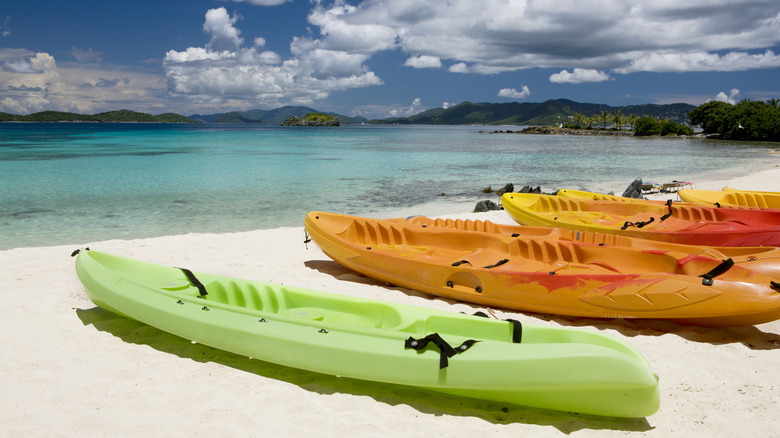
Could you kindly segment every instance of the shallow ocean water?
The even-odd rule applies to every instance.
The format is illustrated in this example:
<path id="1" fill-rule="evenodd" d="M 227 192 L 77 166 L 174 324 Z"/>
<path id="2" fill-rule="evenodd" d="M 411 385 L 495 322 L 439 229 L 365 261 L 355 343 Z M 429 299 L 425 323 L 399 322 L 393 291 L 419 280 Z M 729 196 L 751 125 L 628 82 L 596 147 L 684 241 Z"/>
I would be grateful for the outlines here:
<path id="1" fill-rule="evenodd" d="M 768 153 L 776 151 L 776 145 L 720 142 L 691 139 L 522 135 L 490 133 L 519 127 L 346 125 L 338 128 L 291 128 L 255 125 L 194 125 L 49 123 L 0 123 L 0 249 L 82 243 L 117 238 L 123 239 L 202 232 L 228 232 L 301 225 L 306 211 L 321 210 L 364 215 L 469 211 L 478 200 L 498 197 L 481 193 L 483 187 L 499 188 L 505 184 L 541 186 L 545 192 L 565 187 L 597 191 L 622 190 L 637 176 L 651 182 L 694 181 L 706 174 L 709 178 L 744 173 L 761 166 Z"/>

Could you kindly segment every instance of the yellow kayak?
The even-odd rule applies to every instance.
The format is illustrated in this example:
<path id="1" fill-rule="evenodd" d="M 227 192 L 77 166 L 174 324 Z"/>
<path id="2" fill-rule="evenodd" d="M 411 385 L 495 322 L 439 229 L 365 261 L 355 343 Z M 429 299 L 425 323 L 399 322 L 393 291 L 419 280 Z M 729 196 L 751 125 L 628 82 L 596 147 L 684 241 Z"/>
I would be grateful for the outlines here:
<path id="1" fill-rule="evenodd" d="M 663 203 L 584 199 L 547 195 L 508 193 L 501 198 L 502 205 L 510 216 L 523 225 L 560 227 L 572 230 L 599 232 L 682 244 L 716 246 L 780 246 L 780 210 L 766 209 L 717 208 L 684 203 Z"/>
<path id="2" fill-rule="evenodd" d="M 712 205 L 765 208 L 780 209 L 780 192 L 756 191 L 739 190 L 724 188 L 724 191 L 717 191 L 686 189 L 680 190 L 678 194 L 681 200 L 692 203 Z"/>
<path id="3" fill-rule="evenodd" d="M 557 192 L 557 196 L 571 198 L 597 200 L 601 200 L 632 203 L 641 203 L 662 204 L 666 201 L 658 200 L 650 200 L 639 198 L 632 198 L 620 196 L 570 189 L 561 189 Z"/>

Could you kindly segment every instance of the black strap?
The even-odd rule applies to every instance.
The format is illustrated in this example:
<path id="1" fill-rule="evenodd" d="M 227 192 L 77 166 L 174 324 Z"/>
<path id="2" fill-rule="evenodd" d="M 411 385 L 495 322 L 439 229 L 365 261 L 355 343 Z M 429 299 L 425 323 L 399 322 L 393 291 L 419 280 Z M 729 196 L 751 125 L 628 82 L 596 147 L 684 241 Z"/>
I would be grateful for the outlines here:
<path id="1" fill-rule="evenodd" d="M 504 259 L 499 261 L 494 264 L 483 267 L 486 269 L 490 269 L 504 264 L 510 261 L 508 260 L 510 259 Z"/>
<path id="2" fill-rule="evenodd" d="M 774 290 L 780 291 L 780 282 L 770 281 L 770 287 L 776 289 Z"/>
<path id="3" fill-rule="evenodd" d="M 650 220 L 642 222 L 632 222 L 626 221 L 624 225 L 621 227 L 621 231 L 626 229 L 630 226 L 635 226 L 638 228 L 642 228 L 647 225 L 653 222 L 654 222 L 654 218 L 651 217 Z"/>
<path id="4" fill-rule="evenodd" d="M 424 349 L 431 341 L 440 351 L 440 356 L 439 369 L 447 368 L 448 364 L 448 358 L 452 357 L 467 350 L 478 341 L 476 340 L 466 340 L 459 346 L 455 348 L 451 347 L 438 333 L 434 333 L 418 339 L 410 337 L 405 341 L 405 348 L 412 348 L 418 351 Z"/>
<path id="5" fill-rule="evenodd" d="M 709 272 L 699 276 L 703 278 L 702 283 L 703 285 L 712 286 L 714 277 L 721 275 L 730 269 L 734 265 L 734 261 L 730 258 L 722 261 L 719 265 L 714 268 Z"/>
<path id="6" fill-rule="evenodd" d="M 666 205 L 668 206 L 669 210 L 670 211 L 666 214 L 662 216 L 661 215 L 660 221 L 663 221 L 667 219 L 672 216 L 673 213 L 672 208 L 672 200 L 670 199 L 668 199 Z"/>
<path id="7" fill-rule="evenodd" d="M 195 276 L 190 270 L 183 268 L 176 268 L 181 270 L 185 275 L 190 283 L 199 290 L 199 296 L 204 296 L 208 294 L 205 287 Z"/>
<path id="8" fill-rule="evenodd" d="M 650 220 L 644 222 L 640 222 L 635 225 L 639 228 L 642 228 L 647 225 L 653 222 L 655 218 L 652 218 L 651 216 Z"/>
<path id="9" fill-rule="evenodd" d="M 512 326 L 512 343 L 521 343 L 522 337 L 522 325 L 519 321 L 511 319 L 507 319 L 506 321 L 510 322 Z"/>
<path id="10" fill-rule="evenodd" d="M 452 266 L 455 267 L 456 267 L 462 264 L 466 263 L 470 265 L 472 264 L 469 261 L 465 260 L 461 260 L 453 263 L 452 262 Z"/>

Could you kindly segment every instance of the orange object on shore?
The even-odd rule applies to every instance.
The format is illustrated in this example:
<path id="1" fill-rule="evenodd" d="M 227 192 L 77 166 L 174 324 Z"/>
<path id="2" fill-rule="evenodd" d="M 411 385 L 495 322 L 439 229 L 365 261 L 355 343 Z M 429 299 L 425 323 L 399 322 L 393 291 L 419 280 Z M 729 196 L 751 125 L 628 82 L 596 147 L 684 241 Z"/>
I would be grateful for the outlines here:
<path id="1" fill-rule="evenodd" d="M 574 230 L 598 232 L 683 244 L 714 246 L 780 246 L 780 210 L 752 210 L 737 208 L 720 208 L 686 204 L 679 205 L 670 201 L 665 204 L 652 202 L 625 202 L 609 200 L 599 200 L 535 194 L 505 193 L 501 199 L 503 207 L 512 218 L 523 225 L 559 227 Z"/>
<path id="2" fill-rule="evenodd" d="M 498 224 L 483 220 L 472 220 L 431 218 L 420 216 L 415 216 L 404 219 L 391 219 L 391 221 L 397 221 L 424 227 L 443 228 L 462 231 L 501 234 L 508 236 L 595 244 L 610 247 L 626 247 L 646 251 L 688 253 L 716 259 L 732 259 L 735 265 L 767 275 L 773 281 L 780 282 L 780 247 L 761 246 L 757 247 L 719 247 L 679 244 L 630 237 L 612 234 L 569 230 L 561 228 Z"/>
<path id="3" fill-rule="evenodd" d="M 371 219 L 331 213 L 311 212 L 305 218 L 305 226 L 310 236 L 329 257 L 346 267 L 378 280 L 443 297 L 484 305 L 541 313 L 598 318 L 626 318 L 661 319 L 708 326 L 738 326 L 764 323 L 780 318 L 780 285 L 763 274 L 735 265 L 731 259 L 723 260 L 687 253 L 606 246 L 570 241 L 424 226 L 411 221 Z"/>

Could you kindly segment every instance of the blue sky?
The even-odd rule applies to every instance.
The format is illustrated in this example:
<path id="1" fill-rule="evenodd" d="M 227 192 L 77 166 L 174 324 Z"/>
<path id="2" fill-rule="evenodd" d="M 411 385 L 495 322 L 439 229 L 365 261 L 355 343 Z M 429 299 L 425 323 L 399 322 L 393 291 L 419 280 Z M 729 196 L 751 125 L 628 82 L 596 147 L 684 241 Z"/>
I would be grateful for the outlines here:
<path id="1" fill-rule="evenodd" d="M 697 105 L 712 99 L 730 101 L 780 99 L 780 3 L 776 0 L 605 0 L 336 0 L 183 0 L 177 1 L 27 0 L 6 2 L 0 10 L 0 111 L 19 114 L 48 110 L 94 113 L 122 108 L 151 113 L 175 112 L 187 115 L 297 105 L 372 118 L 410 115 L 423 110 L 465 102 L 538 102 L 559 98 L 614 105 L 685 102 Z"/>

